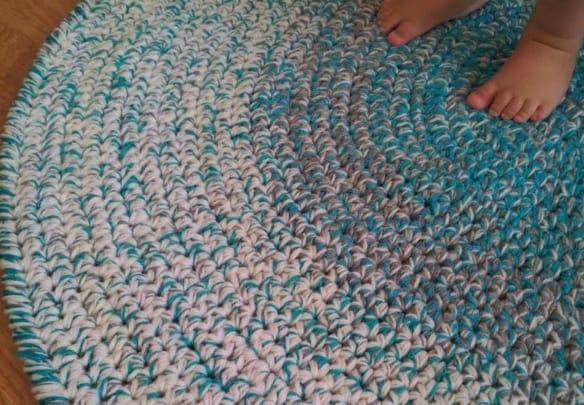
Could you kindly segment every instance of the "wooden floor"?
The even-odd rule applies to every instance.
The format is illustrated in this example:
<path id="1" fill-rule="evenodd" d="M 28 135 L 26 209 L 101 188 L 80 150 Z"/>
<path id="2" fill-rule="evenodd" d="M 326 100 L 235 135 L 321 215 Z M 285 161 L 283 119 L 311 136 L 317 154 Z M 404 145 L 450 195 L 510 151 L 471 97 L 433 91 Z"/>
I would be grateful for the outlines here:
<path id="1" fill-rule="evenodd" d="M 0 133 L 3 132 L 5 117 L 22 81 L 27 73 L 38 49 L 43 42 L 47 34 L 53 30 L 75 5 L 78 0 L 0 0 Z M 30 381 L 23 371 L 23 364 L 16 356 L 16 349 L 12 341 L 4 309 L 4 302 L 0 298 L 0 405 L 27 405 L 36 403 L 32 394 Z"/>

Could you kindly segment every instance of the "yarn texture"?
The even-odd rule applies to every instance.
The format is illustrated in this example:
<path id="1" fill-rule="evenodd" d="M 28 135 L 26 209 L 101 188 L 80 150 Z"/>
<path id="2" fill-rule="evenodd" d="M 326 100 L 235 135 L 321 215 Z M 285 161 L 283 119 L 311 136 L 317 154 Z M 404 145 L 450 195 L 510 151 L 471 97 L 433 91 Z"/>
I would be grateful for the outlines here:
<path id="1" fill-rule="evenodd" d="M 350 0 L 84 0 L 46 41 L 11 111 L 0 156 L 0 258 L 4 276 L 6 308 L 18 347 L 40 403 L 273 404 L 584 403 L 584 198 L 583 63 L 579 63 L 565 100 L 546 122 L 515 124 L 470 109 L 464 101 L 468 93 L 490 77 L 510 54 L 534 5 L 527 1 L 495 0 L 466 18 L 440 26 L 404 47 L 392 48 L 375 26 L 379 1 Z"/>

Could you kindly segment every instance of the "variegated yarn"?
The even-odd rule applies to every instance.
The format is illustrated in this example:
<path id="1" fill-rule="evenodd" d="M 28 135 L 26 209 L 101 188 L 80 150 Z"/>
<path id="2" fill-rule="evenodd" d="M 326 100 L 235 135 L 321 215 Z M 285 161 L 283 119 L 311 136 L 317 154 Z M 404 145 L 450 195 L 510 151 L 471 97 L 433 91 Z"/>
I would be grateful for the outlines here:
<path id="1" fill-rule="evenodd" d="M 405 47 L 392 48 L 376 28 L 377 1 L 351 0 L 85 0 L 44 46 L 11 112 L 1 153 L 0 247 L 8 311 L 15 338 L 40 403 L 283 404 L 466 403 L 584 403 L 584 204 L 583 63 L 579 65 L 565 102 L 545 123 L 521 125 L 491 118 L 485 112 L 469 110 L 464 100 L 469 91 L 491 76 L 510 53 L 532 6 L 524 1 L 493 0 L 481 11 L 436 29 Z"/>

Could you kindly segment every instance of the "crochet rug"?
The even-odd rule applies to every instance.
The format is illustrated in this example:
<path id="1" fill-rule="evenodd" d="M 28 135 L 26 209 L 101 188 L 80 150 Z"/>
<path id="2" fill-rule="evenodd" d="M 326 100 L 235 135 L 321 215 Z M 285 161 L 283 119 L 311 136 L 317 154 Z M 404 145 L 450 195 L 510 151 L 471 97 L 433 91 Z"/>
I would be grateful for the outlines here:
<path id="1" fill-rule="evenodd" d="M 283 404 L 466 403 L 582 403 L 584 399 L 584 144 L 583 117 L 584 63 L 579 64 L 565 101 L 545 122 L 521 124 L 494 119 L 465 105 L 465 95 L 489 78 L 509 56 L 533 5 L 523 1 L 494 1 L 467 18 L 441 26 L 404 47 L 392 48 L 376 28 L 377 1 L 255 0 L 85 0 L 44 45 L 12 109 L 3 142 L 0 177 L 0 247 L 8 313 L 18 347 L 40 403 Z"/>

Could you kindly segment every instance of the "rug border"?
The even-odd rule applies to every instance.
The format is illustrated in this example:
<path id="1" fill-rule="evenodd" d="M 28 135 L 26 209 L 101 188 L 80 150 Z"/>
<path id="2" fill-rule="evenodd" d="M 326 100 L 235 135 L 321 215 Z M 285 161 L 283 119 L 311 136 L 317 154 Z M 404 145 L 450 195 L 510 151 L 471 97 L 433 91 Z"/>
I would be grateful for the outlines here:
<path id="1" fill-rule="evenodd" d="M 56 371 L 50 364 L 48 352 L 39 334 L 40 327 L 35 324 L 30 300 L 26 295 L 25 272 L 21 265 L 22 256 L 21 247 L 16 235 L 13 199 L 15 195 L 13 190 L 18 180 L 18 166 L 23 135 L 22 128 L 31 106 L 29 100 L 38 83 L 34 73 L 47 57 L 59 48 L 59 39 L 73 30 L 87 19 L 87 15 L 99 9 L 100 0 L 81 0 L 47 37 L 37 53 L 7 115 L 4 130 L 0 139 L 0 269 L 3 288 L 4 311 L 7 316 L 9 333 L 17 349 L 16 354 L 24 363 L 24 371 L 31 381 L 32 392 L 39 404 L 49 404 L 70 403 L 72 399 Z"/>

